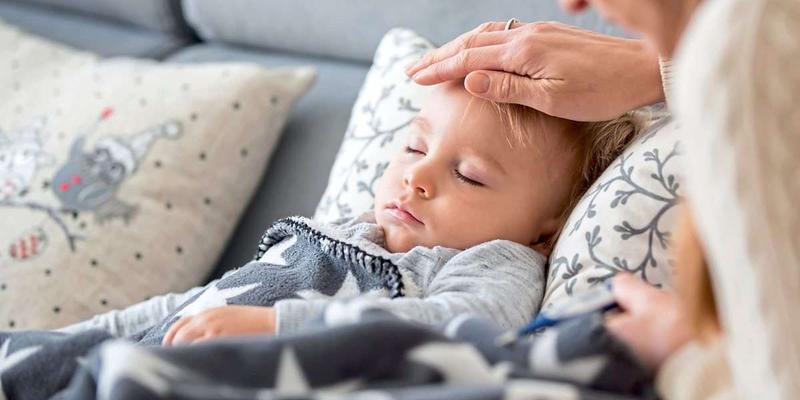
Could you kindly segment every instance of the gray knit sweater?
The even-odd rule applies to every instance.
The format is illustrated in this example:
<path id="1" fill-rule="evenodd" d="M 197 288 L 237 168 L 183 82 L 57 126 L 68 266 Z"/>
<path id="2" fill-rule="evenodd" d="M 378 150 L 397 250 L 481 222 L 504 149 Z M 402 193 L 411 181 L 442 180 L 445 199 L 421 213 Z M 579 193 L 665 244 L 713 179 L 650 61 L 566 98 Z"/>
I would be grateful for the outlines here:
<path id="1" fill-rule="evenodd" d="M 328 225 L 306 220 L 320 236 L 353 246 L 389 261 L 395 266 L 402 283 L 402 296 L 392 295 L 385 290 L 367 290 L 347 278 L 335 292 L 324 294 L 316 290 L 304 290 L 275 302 L 278 334 L 296 332 L 310 319 L 320 316 L 328 308 L 346 300 L 359 302 L 366 306 L 384 309 L 404 318 L 428 324 L 437 324 L 461 314 L 477 315 L 494 321 L 504 328 L 520 326 L 537 312 L 543 296 L 545 257 L 526 246 L 505 240 L 487 242 L 462 251 L 438 246 L 433 248 L 417 247 L 405 253 L 391 253 L 384 249 L 383 229 L 376 225 L 372 212 L 356 218 Z M 172 293 L 156 297 L 121 310 L 112 311 L 61 329 L 66 332 L 77 332 L 93 328 L 101 328 L 118 337 L 127 337 L 161 323 L 186 303 L 196 299 L 203 291 L 236 274 L 235 270 L 203 287 L 197 287 L 180 294 Z M 260 252 L 255 260 L 241 269 L 261 264 L 267 265 L 293 242 L 287 240 L 273 246 L 278 251 Z M 319 245 L 324 247 L 328 242 L 322 241 Z"/>

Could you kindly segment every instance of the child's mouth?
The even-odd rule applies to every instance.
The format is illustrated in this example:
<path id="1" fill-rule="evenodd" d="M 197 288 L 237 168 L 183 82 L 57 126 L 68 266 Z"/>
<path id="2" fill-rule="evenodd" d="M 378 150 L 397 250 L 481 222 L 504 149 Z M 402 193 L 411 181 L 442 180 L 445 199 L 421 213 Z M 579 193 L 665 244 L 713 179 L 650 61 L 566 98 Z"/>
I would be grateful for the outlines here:
<path id="1" fill-rule="evenodd" d="M 408 210 L 404 208 L 399 204 L 395 203 L 388 206 L 387 209 L 388 212 L 397 219 L 410 224 L 417 224 L 424 225 L 424 223 Z"/>

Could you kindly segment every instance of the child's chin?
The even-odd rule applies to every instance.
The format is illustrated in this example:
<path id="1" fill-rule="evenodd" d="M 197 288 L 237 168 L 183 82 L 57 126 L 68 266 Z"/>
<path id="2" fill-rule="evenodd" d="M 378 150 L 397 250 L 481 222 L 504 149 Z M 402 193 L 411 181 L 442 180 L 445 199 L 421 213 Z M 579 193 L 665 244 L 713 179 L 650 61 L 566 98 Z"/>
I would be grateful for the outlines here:
<path id="1" fill-rule="evenodd" d="M 403 227 L 396 226 L 392 226 L 387 229 L 385 229 L 386 249 L 393 253 L 401 253 L 406 252 L 419 245 L 418 240 L 407 233 L 403 231 Z"/>

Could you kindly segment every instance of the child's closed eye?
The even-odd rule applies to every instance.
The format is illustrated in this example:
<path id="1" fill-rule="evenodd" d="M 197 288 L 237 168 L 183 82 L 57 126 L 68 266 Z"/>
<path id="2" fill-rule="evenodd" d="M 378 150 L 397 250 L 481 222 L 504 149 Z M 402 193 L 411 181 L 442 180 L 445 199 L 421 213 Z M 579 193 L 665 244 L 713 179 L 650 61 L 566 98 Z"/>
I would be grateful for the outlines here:
<path id="1" fill-rule="evenodd" d="M 481 187 L 485 186 L 484 184 L 480 182 L 470 178 L 462 174 L 457 170 L 459 169 L 453 169 L 453 172 L 456 178 L 461 181 L 470 185 L 476 186 L 477 187 Z"/>
<path id="2" fill-rule="evenodd" d="M 406 145 L 405 150 L 406 153 L 415 154 L 425 155 L 426 154 L 422 151 L 414 148 L 410 146 L 407 146 Z"/>

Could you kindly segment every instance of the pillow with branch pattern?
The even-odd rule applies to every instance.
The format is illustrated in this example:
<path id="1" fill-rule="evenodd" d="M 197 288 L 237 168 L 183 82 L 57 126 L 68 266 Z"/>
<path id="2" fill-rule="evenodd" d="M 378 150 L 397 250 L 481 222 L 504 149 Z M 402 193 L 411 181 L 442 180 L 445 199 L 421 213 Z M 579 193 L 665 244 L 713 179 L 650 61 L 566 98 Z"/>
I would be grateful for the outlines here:
<path id="1" fill-rule="evenodd" d="M 678 213 L 676 206 L 680 199 L 680 145 L 677 124 L 666 116 L 653 124 L 622 153 L 589 189 L 572 212 L 551 255 L 544 307 L 549 307 L 565 298 L 581 292 L 622 272 L 628 272 L 655 286 L 669 286 L 671 281 L 670 236 Z"/>
<path id="2" fill-rule="evenodd" d="M 373 207 L 375 183 L 387 167 L 392 156 L 402 146 L 410 128 L 410 124 L 428 93 L 430 88 L 417 85 L 406 76 L 403 68 L 435 46 L 411 30 L 397 28 L 388 32 L 378 46 L 370 69 L 352 110 L 350 121 L 330 175 L 328 184 L 313 218 L 324 221 L 332 221 L 361 214 Z"/>

